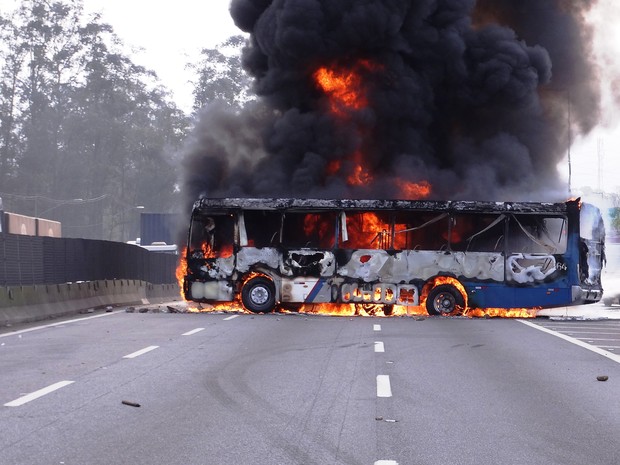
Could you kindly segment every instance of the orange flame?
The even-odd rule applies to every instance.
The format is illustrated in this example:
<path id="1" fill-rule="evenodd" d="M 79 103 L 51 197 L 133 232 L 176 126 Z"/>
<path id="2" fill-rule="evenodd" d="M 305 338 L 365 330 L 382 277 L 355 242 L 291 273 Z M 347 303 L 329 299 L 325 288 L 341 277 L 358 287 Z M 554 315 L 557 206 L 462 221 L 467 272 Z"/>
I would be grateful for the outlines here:
<path id="1" fill-rule="evenodd" d="M 361 186 L 371 184 L 374 180 L 372 175 L 368 169 L 363 166 L 363 158 L 361 152 L 357 152 L 354 156 L 355 166 L 352 174 L 348 175 L 347 182 L 350 186 Z"/>
<path id="2" fill-rule="evenodd" d="M 330 109 L 333 114 L 342 117 L 346 116 L 351 110 L 358 110 L 367 106 L 368 103 L 360 74 L 356 69 L 330 69 L 326 67 L 320 67 L 314 74 L 314 79 L 319 86 L 329 97 Z M 364 62 L 368 67 L 368 62 Z"/>
<path id="3" fill-rule="evenodd" d="M 342 119 L 348 118 L 354 111 L 362 109 L 368 106 L 367 90 L 363 80 L 363 72 L 380 68 L 367 60 L 358 60 L 354 65 L 348 68 L 340 67 L 321 67 L 313 75 L 316 84 L 327 96 L 330 114 Z M 358 150 L 348 158 L 353 161 L 354 165 L 352 172 L 347 175 L 346 181 L 349 186 L 362 186 L 372 183 L 374 179 L 370 171 L 363 163 L 363 154 Z M 326 175 L 335 175 L 339 173 L 342 167 L 342 160 L 332 160 L 325 169 Z"/>
<path id="4" fill-rule="evenodd" d="M 297 312 L 305 314 L 317 314 L 331 316 L 342 316 L 381 317 L 421 315 L 426 315 L 426 311 L 420 307 L 394 306 L 388 316 L 385 314 L 383 305 L 365 304 L 342 304 L 323 303 L 319 304 L 303 304 Z M 286 306 L 281 310 L 285 313 L 292 313 L 286 309 Z"/>
<path id="5" fill-rule="evenodd" d="M 424 199 L 429 197 L 432 191 L 430 183 L 426 181 L 422 181 L 418 183 L 410 182 L 405 181 L 401 179 L 397 179 L 396 183 L 403 199 L 415 200 L 420 199 Z"/>
<path id="6" fill-rule="evenodd" d="M 184 289 L 184 280 L 187 273 L 187 262 L 185 254 L 181 253 L 179 256 L 179 259 L 177 267 L 175 271 L 175 276 L 180 289 Z M 182 298 L 186 301 L 185 297 L 183 292 L 181 292 Z"/>
<path id="7" fill-rule="evenodd" d="M 380 70 L 381 66 L 373 63 L 368 60 L 359 60 L 349 67 L 320 67 L 313 75 L 316 84 L 327 96 L 329 112 L 340 119 L 348 119 L 354 111 L 362 109 L 368 106 L 367 87 L 364 82 L 364 76 L 373 71 Z M 345 158 L 354 162 L 351 172 L 345 174 L 347 185 L 357 187 L 371 184 L 375 181 L 373 174 L 365 160 L 364 154 L 359 150 Z M 402 198 L 409 199 L 421 199 L 428 198 L 431 193 L 431 185 L 426 181 L 416 183 L 396 178 L 395 182 Z M 325 169 L 326 175 L 331 176 L 339 174 L 343 166 L 341 159 L 330 161 Z M 360 134 L 363 140 L 363 129 L 359 128 Z"/>
<path id="8" fill-rule="evenodd" d="M 486 318 L 491 317 L 514 318 L 535 318 L 539 309 L 535 308 L 485 308 L 483 309 L 477 308 L 466 309 L 463 315 L 470 317 L 479 317 Z"/>

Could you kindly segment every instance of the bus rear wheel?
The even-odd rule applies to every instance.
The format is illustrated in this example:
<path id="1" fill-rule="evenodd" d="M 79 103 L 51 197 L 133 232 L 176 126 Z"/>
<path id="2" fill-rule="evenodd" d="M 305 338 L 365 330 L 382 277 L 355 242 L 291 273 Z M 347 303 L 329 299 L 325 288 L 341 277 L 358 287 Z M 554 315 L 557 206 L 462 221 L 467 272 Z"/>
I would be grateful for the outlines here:
<path id="1" fill-rule="evenodd" d="M 464 307 L 464 300 L 460 292 L 454 286 L 447 284 L 434 287 L 429 293 L 426 302 L 426 308 L 429 315 L 448 315 L 454 312 L 457 308 L 457 306 Z"/>
<path id="2" fill-rule="evenodd" d="M 246 282 L 243 287 L 241 295 L 243 305 L 249 310 L 255 313 L 265 313 L 273 310 L 275 306 L 275 287 L 272 281 L 263 277 L 255 277 Z"/>

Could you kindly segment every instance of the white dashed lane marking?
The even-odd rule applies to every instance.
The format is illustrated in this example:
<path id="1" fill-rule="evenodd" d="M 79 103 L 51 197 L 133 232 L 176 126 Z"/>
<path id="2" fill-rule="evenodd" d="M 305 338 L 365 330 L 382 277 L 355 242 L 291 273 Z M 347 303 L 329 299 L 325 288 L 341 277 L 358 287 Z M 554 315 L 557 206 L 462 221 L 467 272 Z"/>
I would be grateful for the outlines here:
<path id="1" fill-rule="evenodd" d="M 26 395 L 5 404 L 4 405 L 8 407 L 17 407 L 25 404 L 57 390 L 74 383 L 74 381 L 62 381 Z"/>
<path id="2" fill-rule="evenodd" d="M 197 328 L 182 334 L 182 336 L 190 336 L 204 330 L 206 328 Z"/>
<path id="3" fill-rule="evenodd" d="M 377 397 L 385 398 L 392 397 L 391 385 L 390 384 L 390 379 L 388 375 L 377 375 L 376 381 L 377 385 Z"/>
<path id="4" fill-rule="evenodd" d="M 124 356 L 123 358 L 130 359 L 135 358 L 153 350 L 154 350 L 160 347 L 158 346 L 150 346 L 130 354 Z"/>
<path id="5" fill-rule="evenodd" d="M 390 379 L 388 375 L 379 375 L 376 377 L 377 391 L 377 397 L 386 398 L 392 397 L 392 393 L 391 388 Z M 384 343 L 381 341 L 375 341 L 374 346 L 375 353 L 385 353 L 385 348 Z M 374 465 L 398 465 L 398 462 L 391 460 L 379 460 L 374 462 Z M 381 331 L 381 325 L 377 324 L 373 325 L 373 331 Z"/>
<path id="6" fill-rule="evenodd" d="M 233 319 L 239 317 L 239 315 L 233 315 L 231 316 L 230 316 L 226 318 L 224 318 L 224 321 L 232 320 Z"/>

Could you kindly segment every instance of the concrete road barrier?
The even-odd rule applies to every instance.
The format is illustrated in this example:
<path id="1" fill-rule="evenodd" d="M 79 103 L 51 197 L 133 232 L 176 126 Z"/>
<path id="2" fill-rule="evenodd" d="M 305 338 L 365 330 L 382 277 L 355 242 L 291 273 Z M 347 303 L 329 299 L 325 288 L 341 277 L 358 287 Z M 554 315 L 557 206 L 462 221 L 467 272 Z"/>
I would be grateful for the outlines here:
<path id="1" fill-rule="evenodd" d="M 141 304 L 148 304 L 181 299 L 179 286 L 175 284 L 164 284 L 156 285 L 137 280 L 104 280 L 61 284 L 5 287 L 0 288 L 0 326 L 4 326 L 30 322 L 80 313 L 89 309 L 97 309 L 122 305 Z"/>

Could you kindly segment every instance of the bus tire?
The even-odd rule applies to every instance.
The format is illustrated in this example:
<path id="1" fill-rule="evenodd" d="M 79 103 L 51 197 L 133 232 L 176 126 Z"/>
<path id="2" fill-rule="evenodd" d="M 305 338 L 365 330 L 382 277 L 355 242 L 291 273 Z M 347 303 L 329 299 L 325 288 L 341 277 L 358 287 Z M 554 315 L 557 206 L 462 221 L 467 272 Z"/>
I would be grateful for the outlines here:
<path id="1" fill-rule="evenodd" d="M 464 300 L 460 292 L 455 287 L 448 284 L 444 284 L 435 287 L 430 291 L 426 300 L 426 308 L 429 315 L 448 315 L 456 310 L 457 306 L 464 307 Z"/>
<path id="2" fill-rule="evenodd" d="M 263 277 L 256 277 L 249 280 L 243 287 L 241 295 L 243 306 L 254 313 L 264 313 L 272 311 L 275 306 L 275 287 L 272 281 Z"/>

